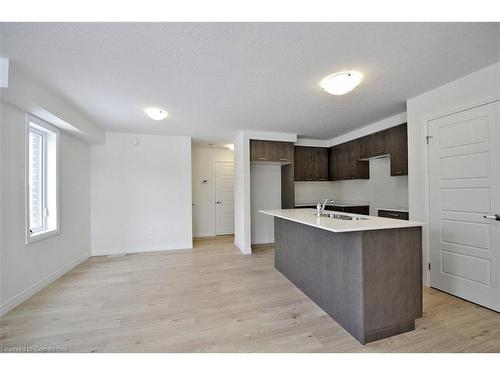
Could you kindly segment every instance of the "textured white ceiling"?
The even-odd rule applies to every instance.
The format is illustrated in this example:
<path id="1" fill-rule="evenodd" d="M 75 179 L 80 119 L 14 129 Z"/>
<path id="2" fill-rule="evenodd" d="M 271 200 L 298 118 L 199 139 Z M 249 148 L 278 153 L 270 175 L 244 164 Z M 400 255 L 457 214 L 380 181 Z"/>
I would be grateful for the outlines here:
<path id="1" fill-rule="evenodd" d="M 2 23 L 1 55 L 7 57 L 41 83 L 48 86 L 71 101 L 100 126 L 110 130 L 193 136 L 198 139 L 215 140 L 231 140 L 240 129 L 288 132 L 293 132 L 305 137 L 330 138 L 405 110 L 405 100 L 435 87 L 470 73 L 500 60 L 500 24 L 470 23 L 153 23 L 135 24 L 131 23 Z M 330 96 L 317 87 L 319 82 L 327 74 L 346 69 L 356 69 L 365 73 L 365 79 L 357 89 L 344 96 Z M 141 110 L 149 106 L 160 106 L 171 112 L 168 120 L 160 122 L 149 120 Z"/>

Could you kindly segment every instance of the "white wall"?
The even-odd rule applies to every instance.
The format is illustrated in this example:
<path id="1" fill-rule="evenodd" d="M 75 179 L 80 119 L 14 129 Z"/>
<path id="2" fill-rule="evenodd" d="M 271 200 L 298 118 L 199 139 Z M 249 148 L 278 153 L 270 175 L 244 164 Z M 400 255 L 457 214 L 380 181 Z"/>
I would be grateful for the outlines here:
<path id="1" fill-rule="evenodd" d="M 256 164 L 252 163 L 250 168 L 251 184 L 251 244 L 257 244 L 274 243 L 274 222 L 273 217 L 259 213 L 258 210 L 269 209 L 277 209 L 281 208 L 281 165 L 276 165 Z"/>
<path id="2" fill-rule="evenodd" d="M 243 254 L 251 254 L 251 234 L 250 189 L 250 161 L 249 140 L 244 131 L 240 132 L 234 142 L 234 210 L 235 218 L 234 222 L 235 228 L 235 237 L 234 242 Z"/>
<path id="3" fill-rule="evenodd" d="M 177 137 L 154 135 L 115 133 L 106 133 L 106 143 L 102 145 L 92 145 L 91 156 L 91 185 L 92 255 L 99 255 L 190 248 L 192 247 L 191 144 L 191 139 L 187 137 Z M 132 145 L 134 138 L 140 141 L 139 145 Z"/>
<path id="4" fill-rule="evenodd" d="M 356 180 L 324 182 L 295 182 L 295 200 L 299 203 L 316 203 L 321 201 L 326 197 L 331 196 L 338 200 L 351 201 L 360 201 L 369 202 L 370 206 L 370 215 L 378 215 L 377 208 L 408 209 L 408 176 L 390 176 L 390 161 L 389 157 L 370 160 L 370 180 Z"/>
<path id="5" fill-rule="evenodd" d="M 1 256 L 1 291 L 0 295 L 1 309 L 0 313 L 6 312 L 88 257 L 90 252 L 90 145 L 73 137 L 62 131 L 60 138 L 60 183 L 61 231 L 59 235 L 26 245 L 25 231 L 25 112 L 2 101 L 1 106 L 1 129 L 2 135 L 1 156 L 1 184 L 2 217 Z"/>
<path id="6" fill-rule="evenodd" d="M 424 282 L 429 286 L 430 276 L 426 265 L 429 261 L 428 213 L 429 198 L 428 194 L 427 163 L 427 146 L 425 140 L 428 120 L 488 102 L 500 99 L 500 62 L 418 96 L 407 101 L 409 153 L 409 197 L 410 219 L 425 222 L 423 234 L 424 254 Z"/>
<path id="7" fill-rule="evenodd" d="M 193 237 L 216 236 L 215 219 L 215 192 L 214 169 L 215 162 L 233 162 L 233 151 L 228 149 L 223 149 L 193 146 L 192 151 L 192 166 L 193 222 Z M 206 179 L 206 184 L 202 181 Z"/>

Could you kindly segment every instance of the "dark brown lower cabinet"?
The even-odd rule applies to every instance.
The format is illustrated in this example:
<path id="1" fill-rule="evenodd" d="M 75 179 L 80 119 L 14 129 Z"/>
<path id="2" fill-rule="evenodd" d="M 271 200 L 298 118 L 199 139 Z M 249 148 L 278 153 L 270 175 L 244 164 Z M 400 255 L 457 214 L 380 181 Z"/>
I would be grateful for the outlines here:
<path id="1" fill-rule="evenodd" d="M 362 206 L 326 206 L 324 210 L 333 211 L 350 213 L 354 214 L 369 215 L 369 207 L 368 205 L 364 205 Z M 316 207 L 315 205 L 311 205 L 309 206 L 295 206 L 295 208 L 311 208 L 315 209 Z"/>
<path id="2" fill-rule="evenodd" d="M 405 220 L 409 220 L 409 213 L 406 211 L 386 210 L 380 210 L 379 208 L 378 212 L 378 216 L 381 217 L 396 219 Z"/>
<path id="3" fill-rule="evenodd" d="M 326 206 L 326 210 L 342 212 L 350 213 L 354 214 L 369 215 L 369 206 Z"/>
<path id="4" fill-rule="evenodd" d="M 280 272 L 341 326 L 362 344 L 414 330 L 416 319 L 422 316 L 422 237 L 421 227 L 417 227 L 337 233 L 284 219 L 275 217 L 275 267 Z"/>

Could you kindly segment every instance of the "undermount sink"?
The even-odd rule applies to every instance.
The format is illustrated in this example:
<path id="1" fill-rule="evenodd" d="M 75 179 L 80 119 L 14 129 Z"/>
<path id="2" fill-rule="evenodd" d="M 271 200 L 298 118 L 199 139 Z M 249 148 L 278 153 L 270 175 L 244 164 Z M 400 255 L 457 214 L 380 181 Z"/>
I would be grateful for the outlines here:
<path id="1" fill-rule="evenodd" d="M 340 214 L 336 213 L 324 213 L 319 216 L 321 217 L 328 217 L 334 219 L 342 220 L 355 221 L 364 220 L 368 220 L 368 218 L 351 216 L 347 215 Z"/>

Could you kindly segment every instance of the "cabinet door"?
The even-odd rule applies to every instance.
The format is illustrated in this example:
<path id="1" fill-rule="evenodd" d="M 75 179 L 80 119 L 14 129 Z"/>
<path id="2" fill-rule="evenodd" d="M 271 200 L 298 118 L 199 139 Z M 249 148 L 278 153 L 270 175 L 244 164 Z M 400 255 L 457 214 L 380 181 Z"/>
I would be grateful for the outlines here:
<path id="1" fill-rule="evenodd" d="M 305 178 L 304 177 L 302 173 L 303 169 L 302 163 L 303 159 L 303 155 L 302 150 L 303 152 L 303 147 L 299 147 L 297 146 L 295 147 L 294 148 L 294 180 L 297 181 L 301 181 Z"/>
<path id="2" fill-rule="evenodd" d="M 369 206 L 350 206 L 344 208 L 344 212 L 348 213 L 365 215 L 369 215 Z"/>
<path id="3" fill-rule="evenodd" d="M 409 220 L 409 213 L 407 212 L 398 211 L 386 210 L 380 210 L 379 208 L 378 212 L 378 216 L 381 217 L 397 219 L 404 220 Z"/>
<path id="4" fill-rule="evenodd" d="M 294 158 L 295 162 L 295 170 L 294 172 L 296 181 L 314 181 L 314 148 L 308 147 L 297 146 L 295 149 L 295 154 Z"/>
<path id="5" fill-rule="evenodd" d="M 343 168 L 341 155 L 342 153 L 341 145 L 337 145 L 330 148 L 330 153 L 329 157 L 330 161 L 329 166 L 330 173 L 329 174 L 330 180 L 341 180 L 342 178 L 342 170 Z"/>
<path id="6" fill-rule="evenodd" d="M 373 152 L 373 147 L 372 140 L 373 142 L 373 137 L 371 134 L 366 136 L 359 139 L 360 143 L 360 156 L 359 154 L 360 159 L 362 159 L 367 158 L 371 156 Z"/>
<path id="7" fill-rule="evenodd" d="M 372 139 L 372 152 L 371 156 L 376 156 L 388 154 L 389 132 L 388 130 L 384 130 L 373 134 Z"/>
<path id="8" fill-rule="evenodd" d="M 407 124 L 403 124 L 396 127 L 390 129 L 389 135 L 389 140 L 391 172 L 391 176 L 399 176 L 408 174 L 408 155 L 407 132 Z"/>
<path id="9" fill-rule="evenodd" d="M 286 163 L 292 162 L 294 159 L 294 147 L 292 143 L 284 142 L 272 142 L 272 160 L 277 162 Z"/>
<path id="10" fill-rule="evenodd" d="M 319 147 L 314 149 L 314 179 L 318 181 L 327 181 L 329 178 L 329 163 L 328 148 L 321 148 Z"/>
<path id="11" fill-rule="evenodd" d="M 349 153 L 348 152 L 348 145 L 346 144 L 341 144 L 337 146 L 337 157 L 336 155 L 337 161 L 338 179 L 340 180 L 344 180 L 348 178 L 349 174 L 348 157 Z"/>
<path id="12" fill-rule="evenodd" d="M 250 161 L 272 161 L 272 142 L 267 141 L 255 140 L 250 140 Z"/>
<path id="13" fill-rule="evenodd" d="M 349 178 L 354 179 L 362 178 L 363 172 L 361 169 L 362 164 L 359 160 L 361 153 L 361 139 L 357 139 L 349 142 L 349 147 L 348 164 L 350 169 L 349 172 Z"/>

